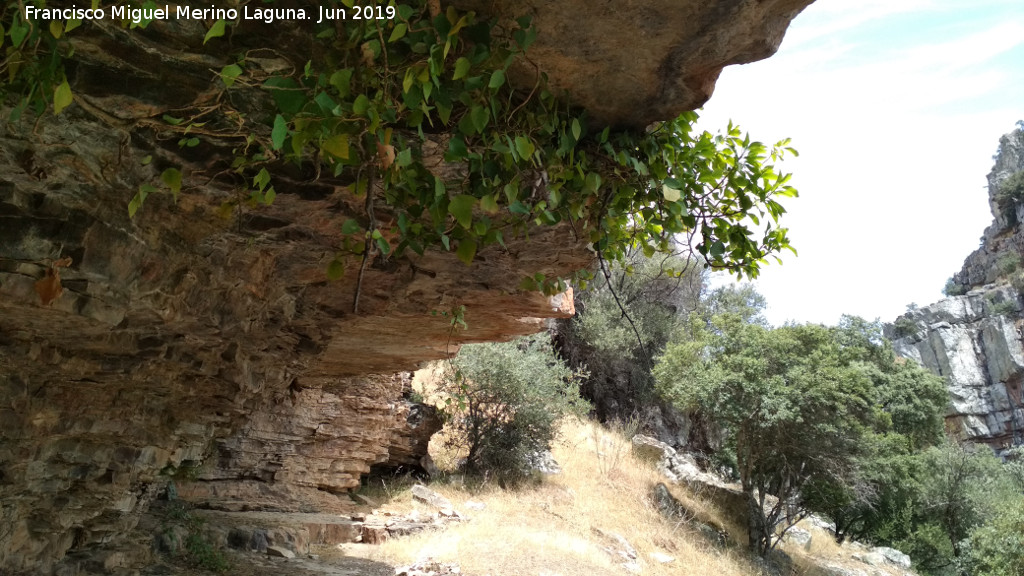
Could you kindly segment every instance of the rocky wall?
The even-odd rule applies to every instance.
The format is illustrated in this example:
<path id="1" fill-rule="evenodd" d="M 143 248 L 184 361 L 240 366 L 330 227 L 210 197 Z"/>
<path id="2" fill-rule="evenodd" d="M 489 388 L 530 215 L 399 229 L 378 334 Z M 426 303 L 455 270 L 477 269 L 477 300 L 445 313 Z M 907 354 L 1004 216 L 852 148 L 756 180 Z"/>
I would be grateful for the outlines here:
<path id="1" fill-rule="evenodd" d="M 367 374 L 413 368 L 422 360 L 442 357 L 466 340 L 504 339 L 538 330 L 541 317 L 570 313 L 540 294 L 519 294 L 514 284 L 528 269 L 561 275 L 589 263 L 590 253 L 563 230 L 542 231 L 532 239 L 545 247 L 511 241 L 508 253 L 482 253 L 478 276 L 467 282 L 464 265 L 448 254 L 432 254 L 409 264 L 374 263 L 363 278 L 361 314 L 351 314 L 356 273 L 339 282 L 327 282 L 324 270 L 336 248 L 347 195 L 343 187 L 328 187 L 325 196 L 310 200 L 285 192 L 271 209 L 252 215 L 250 222 L 274 222 L 273 227 L 218 220 L 215 198 L 187 197 L 176 206 L 158 199 L 133 221 L 123 207 L 140 180 L 128 167 L 108 182 L 88 168 L 119 149 L 101 123 L 72 116 L 0 131 L 0 156 L 8 166 L 0 185 L 0 566 L 45 573 L 69 550 L 106 543 L 128 530 L 160 489 L 166 473 L 202 464 L 203 480 L 219 480 L 216 501 L 257 508 L 336 507 L 335 496 L 354 486 L 372 463 L 387 461 L 393 434 L 406 415 L 399 407 L 403 386 Z M 61 292 L 46 305 L 38 289 L 56 259 L 70 257 L 73 264 L 60 268 Z M 453 331 L 448 319 L 430 312 L 465 304 L 470 329 Z M 47 170 L 46 179 L 10 168 L 15 158 L 29 154 Z M 120 148 L 136 165 L 146 149 Z"/>
<path id="2" fill-rule="evenodd" d="M 994 282 L 1001 277 L 1005 278 L 1011 261 L 1019 262 L 1024 254 L 1024 231 L 1020 225 L 1024 220 L 1024 201 L 1001 200 L 1002 185 L 1014 174 L 1024 170 L 1024 130 L 1019 129 L 1003 136 L 1000 140 L 992 171 L 987 175 L 989 203 L 993 216 L 993 223 L 985 230 L 981 240 L 981 246 L 966 259 L 962 268 L 954 277 L 954 281 L 964 290 L 977 286 Z"/>
<path id="3" fill-rule="evenodd" d="M 1024 130 L 1019 129 L 1002 137 L 988 181 L 989 203 L 995 220 L 984 232 L 981 247 L 967 258 L 961 271 L 954 276 L 949 297 L 934 304 L 910 311 L 885 328 L 899 355 L 915 360 L 945 379 L 951 396 L 947 416 L 947 428 L 962 439 L 988 444 L 998 449 L 1024 443 L 1024 403 L 1021 398 L 1024 375 L 1024 316 L 1020 291 L 1024 284 L 1024 202 L 1006 197 L 1002 185 L 1014 174 L 1024 170 Z"/>
<path id="4" fill-rule="evenodd" d="M 899 355 L 916 361 L 946 380 L 950 398 L 947 414 L 947 430 L 968 441 L 988 444 L 998 449 L 1024 442 L 1024 404 L 1021 393 L 1024 380 L 1024 343 L 1021 332 L 1023 323 L 1019 317 L 1022 309 L 1019 293 L 1011 286 L 986 285 L 961 296 L 952 297 L 907 313 L 887 330 L 887 337 L 894 339 L 894 347 Z"/>

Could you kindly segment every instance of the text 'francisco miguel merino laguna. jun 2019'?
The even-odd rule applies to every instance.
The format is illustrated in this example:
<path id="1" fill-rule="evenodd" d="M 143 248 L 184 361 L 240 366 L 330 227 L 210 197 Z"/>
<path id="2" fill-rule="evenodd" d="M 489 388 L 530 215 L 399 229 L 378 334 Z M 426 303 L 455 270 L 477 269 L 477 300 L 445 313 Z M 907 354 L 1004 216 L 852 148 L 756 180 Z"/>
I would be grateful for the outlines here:
<path id="1" fill-rule="evenodd" d="M 336 20 L 388 20 L 396 18 L 396 8 L 392 6 L 354 6 L 350 8 L 328 8 L 321 6 L 310 8 L 263 8 L 244 6 L 240 9 L 207 7 L 199 8 L 183 5 L 157 7 L 149 4 L 141 8 L 130 5 L 91 8 L 82 8 L 74 5 L 69 8 L 41 8 L 31 5 L 25 6 L 25 18 L 31 20 L 124 20 L 138 24 L 155 20 L 181 19 L 204 20 L 255 20 L 269 24 L 280 21 L 309 21 L 318 23 Z"/>

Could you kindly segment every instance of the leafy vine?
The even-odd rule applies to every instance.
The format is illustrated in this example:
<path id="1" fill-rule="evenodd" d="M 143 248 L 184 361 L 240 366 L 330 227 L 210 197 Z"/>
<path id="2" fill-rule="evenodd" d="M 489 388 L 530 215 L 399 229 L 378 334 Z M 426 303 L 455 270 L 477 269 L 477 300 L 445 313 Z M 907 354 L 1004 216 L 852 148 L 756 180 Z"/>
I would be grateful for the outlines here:
<path id="1" fill-rule="evenodd" d="M 400 258 L 409 251 L 422 255 L 427 249 L 452 251 L 469 266 L 483 248 L 526 234 L 535 226 L 568 226 L 591 243 L 603 261 L 621 261 L 630 250 L 667 253 L 696 252 L 711 267 L 754 278 L 767 257 L 792 248 L 779 218 L 785 211 L 778 200 L 798 193 L 772 164 L 793 151 L 786 140 L 770 147 L 749 139 L 730 123 L 724 134 L 695 133 L 693 111 L 638 131 L 602 127 L 547 88 L 544 75 L 531 64 L 528 50 L 537 38 L 528 18 L 498 22 L 422 0 L 400 4 L 390 1 L 392 17 L 346 21 L 344 26 L 324 26 L 314 31 L 321 50 L 303 66 L 268 75 L 243 53 L 216 74 L 223 92 L 258 89 L 267 93 L 275 108 L 268 114 L 232 115 L 227 106 L 213 108 L 225 119 L 236 121 L 239 145 L 231 169 L 251 181 L 249 205 L 271 204 L 277 193 L 272 183 L 275 167 L 290 161 L 349 180 L 354 193 L 364 196 L 364 213 L 342 224 L 343 242 L 326 275 L 340 278 L 350 257 L 358 258 L 360 277 L 369 258 Z M 57 114 L 73 101 L 60 61 L 73 55 L 63 37 L 78 25 L 71 21 L 45 25 L 22 18 L 19 0 L 10 3 L 0 26 L 7 53 L 0 70 L 9 76 L 0 86 L 3 96 L 20 95 L 15 114 L 29 107 L 39 115 L 50 105 Z M 163 123 L 180 133 L 179 146 L 195 146 L 204 135 L 199 111 L 187 119 L 163 116 Z M 564 280 L 538 274 L 524 278 L 520 288 L 555 293 L 565 288 Z M 230 45 L 232 21 L 212 22 L 203 42 Z M 161 184 L 177 196 L 186 177 L 175 167 L 162 171 Z M 128 207 L 133 216 L 156 186 L 142 186 Z M 242 207 L 242 200 L 227 203 L 228 210 Z M 591 273 L 581 270 L 576 278 L 584 282 Z M 353 307 L 358 310 L 358 284 Z M 351 10 L 353 0 L 340 2 Z"/>

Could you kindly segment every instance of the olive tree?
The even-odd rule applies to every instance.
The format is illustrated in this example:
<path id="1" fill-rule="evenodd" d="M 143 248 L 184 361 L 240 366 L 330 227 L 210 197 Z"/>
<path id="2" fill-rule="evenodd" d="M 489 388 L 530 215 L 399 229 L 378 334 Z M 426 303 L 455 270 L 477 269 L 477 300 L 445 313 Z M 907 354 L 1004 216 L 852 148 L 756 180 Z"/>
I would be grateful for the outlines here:
<path id="1" fill-rule="evenodd" d="M 774 329 L 743 322 L 737 315 L 721 315 L 714 320 L 719 333 L 710 338 L 698 356 L 692 348 L 670 344 L 655 371 L 662 390 L 682 406 L 698 407 L 712 415 L 725 431 L 726 441 L 735 453 L 737 470 L 748 505 L 748 533 L 751 550 L 766 556 L 778 542 L 777 525 L 789 526 L 808 513 L 800 501 L 801 490 L 812 479 L 842 480 L 852 475 L 862 435 L 872 416 L 870 379 L 855 365 L 843 364 L 832 330 L 818 325 L 790 326 Z"/>
<path id="2" fill-rule="evenodd" d="M 457 440 L 466 451 L 466 463 L 471 472 L 495 474 L 505 480 L 515 480 L 528 472 L 532 456 L 549 448 L 557 433 L 559 420 L 566 415 L 585 413 L 588 407 L 579 394 L 579 381 L 585 375 L 582 371 L 570 369 L 555 353 L 547 333 L 521 338 L 512 342 L 469 345 L 463 347 L 444 375 L 441 388 L 453 399 L 445 411 L 449 422 L 458 433 Z"/>
<path id="3" fill-rule="evenodd" d="M 773 329 L 762 324 L 745 321 L 738 313 L 713 315 L 704 334 L 670 343 L 655 370 L 659 391 L 680 406 L 703 411 L 723 429 L 726 445 L 733 453 L 736 470 L 749 506 L 748 532 L 751 549 L 766 556 L 789 526 L 810 512 L 827 495 L 847 504 L 869 501 L 873 491 L 863 464 L 879 444 L 915 438 L 935 438 L 939 421 L 934 403 L 942 383 L 921 370 L 896 360 L 882 339 L 877 324 L 847 317 L 839 328 L 816 325 L 789 325 Z M 918 401 L 907 397 L 921 392 L 931 407 L 926 416 L 912 416 L 906 408 Z M 893 392 L 894 382 L 902 383 L 901 391 Z M 889 434 L 906 434 L 899 440 Z"/>

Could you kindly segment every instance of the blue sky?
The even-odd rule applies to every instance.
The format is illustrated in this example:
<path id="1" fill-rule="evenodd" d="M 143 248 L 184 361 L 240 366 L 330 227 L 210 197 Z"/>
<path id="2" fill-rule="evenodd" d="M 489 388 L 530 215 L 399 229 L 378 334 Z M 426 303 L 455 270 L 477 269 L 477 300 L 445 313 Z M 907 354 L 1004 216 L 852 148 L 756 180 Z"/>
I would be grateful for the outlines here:
<path id="1" fill-rule="evenodd" d="M 777 324 L 787 321 L 835 323 L 843 313 L 891 321 L 912 302 L 922 305 L 939 300 L 945 280 L 960 268 L 965 257 L 975 248 L 990 219 L 985 181 L 1000 137 L 1024 117 L 1024 0 L 818 0 L 795 19 L 778 54 L 762 62 L 725 68 L 713 96 L 704 109 L 700 126 L 713 132 L 725 126 L 730 118 L 756 139 L 769 143 L 790 136 L 801 157 L 786 160 L 781 168 L 791 173 L 802 197 L 788 200 L 784 223 L 800 256 L 784 255 L 784 265 L 771 264 L 756 284 L 769 302 L 768 319 Z"/>

